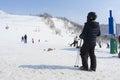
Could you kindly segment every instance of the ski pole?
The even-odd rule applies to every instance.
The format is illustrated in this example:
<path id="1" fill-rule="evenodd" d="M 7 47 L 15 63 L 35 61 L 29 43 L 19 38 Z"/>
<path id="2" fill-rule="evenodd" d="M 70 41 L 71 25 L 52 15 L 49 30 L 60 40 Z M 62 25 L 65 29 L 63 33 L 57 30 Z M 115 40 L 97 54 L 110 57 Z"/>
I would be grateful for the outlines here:
<path id="1" fill-rule="evenodd" d="M 80 54 L 80 50 L 82 42 L 82 39 L 80 39 L 80 47 L 77 53 L 76 59 L 74 67 L 79 67 L 79 62 Z"/>
<path id="2" fill-rule="evenodd" d="M 78 51 L 76 58 L 75 64 L 74 67 L 79 67 L 79 56 L 80 58 L 79 53 Z"/>

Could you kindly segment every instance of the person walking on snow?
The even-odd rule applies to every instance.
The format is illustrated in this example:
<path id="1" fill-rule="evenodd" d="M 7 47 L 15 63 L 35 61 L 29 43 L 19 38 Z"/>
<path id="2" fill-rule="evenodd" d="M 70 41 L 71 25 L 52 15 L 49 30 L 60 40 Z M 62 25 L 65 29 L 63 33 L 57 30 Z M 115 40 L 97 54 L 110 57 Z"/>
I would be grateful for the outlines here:
<path id="1" fill-rule="evenodd" d="M 87 16 L 87 21 L 84 25 L 84 26 L 83 30 L 79 37 L 84 40 L 82 41 L 84 42 L 80 50 L 80 54 L 82 63 L 82 66 L 79 68 L 82 70 L 88 71 L 88 70 L 92 71 L 96 71 L 96 64 L 97 66 L 96 61 L 96 57 L 94 52 L 96 44 L 96 40 L 97 36 L 100 36 L 100 28 L 99 23 L 95 21 L 97 17 L 96 13 L 94 12 L 89 12 Z M 88 63 L 88 57 L 89 55 L 91 64 L 90 63 L 90 68 L 89 70 Z"/>

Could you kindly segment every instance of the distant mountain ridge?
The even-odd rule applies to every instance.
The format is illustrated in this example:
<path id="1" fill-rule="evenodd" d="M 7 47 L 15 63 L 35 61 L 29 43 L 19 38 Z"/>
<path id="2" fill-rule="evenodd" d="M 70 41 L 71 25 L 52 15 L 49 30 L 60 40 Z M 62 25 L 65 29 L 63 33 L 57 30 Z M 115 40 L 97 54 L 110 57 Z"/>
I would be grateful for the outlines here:
<path id="1" fill-rule="evenodd" d="M 69 20 L 70 19 L 68 19 L 64 17 L 54 17 L 56 18 L 52 17 L 53 16 L 47 13 L 43 13 L 45 14 L 36 15 L 43 18 L 48 21 L 45 23 L 49 24 L 49 25 L 52 29 L 55 28 L 56 24 L 55 26 L 55 20 L 54 22 L 55 18 L 61 20 L 63 22 L 64 26 L 67 30 L 72 31 L 72 33 L 78 34 L 80 31 L 81 33 L 81 31 L 83 27 L 83 26 L 79 24 Z"/>
<path id="2" fill-rule="evenodd" d="M 23 22 L 26 21 L 26 24 L 25 22 L 24 24 L 26 25 L 33 26 L 31 25 L 36 25 L 36 24 L 35 24 L 29 25 L 29 22 L 32 22 L 33 20 L 36 21 L 34 20 L 38 21 L 38 19 L 41 23 L 42 22 L 42 24 L 40 23 L 38 24 L 38 22 L 37 25 L 42 25 L 40 26 L 42 26 L 44 22 L 55 34 L 63 35 L 62 34 L 64 31 L 67 35 L 68 33 L 71 34 L 77 35 L 81 32 L 82 28 L 82 25 L 80 25 L 72 21 L 71 21 L 64 17 L 52 17 L 50 14 L 46 13 L 35 16 L 27 15 L 21 15 L 9 14 L 1 10 L 0 11 L 0 20 L 2 24 L 2 26 L 3 24 L 5 28 L 6 26 L 6 25 L 10 27 L 10 26 L 14 26 L 10 24 L 12 23 L 13 24 L 21 24 L 19 25 L 23 24 Z M 21 25 L 23 26 L 25 26 L 23 25 Z M 28 21 L 28 23 L 27 22 Z"/>
<path id="3" fill-rule="evenodd" d="M 61 35 L 61 33 L 65 31 L 66 33 L 68 33 L 78 35 L 80 34 L 83 28 L 83 25 L 81 25 L 70 20 L 64 17 L 54 17 L 56 18 L 52 17 L 53 16 L 47 13 L 43 13 L 45 14 L 40 14 L 35 17 L 39 16 L 37 17 L 40 18 L 38 17 L 42 18 L 43 22 L 47 25 L 48 25 L 48 28 L 49 26 L 51 30 L 52 30 L 57 34 Z M 4 23 L 4 26 L 7 26 L 5 25 L 9 26 L 9 21 L 11 20 L 10 24 L 11 23 L 14 23 L 18 21 L 22 21 L 25 20 L 26 22 L 28 16 L 31 20 L 33 19 L 29 17 L 33 17 L 32 16 L 26 15 L 15 15 L 7 13 L 1 10 L 0 11 L 0 17 L 1 21 L 5 22 Z M 100 24 L 101 34 L 103 35 L 107 35 L 109 34 L 108 29 L 108 25 L 106 24 Z M 120 24 L 116 24 L 117 35 L 119 35 L 120 33 Z M 63 30 L 63 29 L 60 28 L 64 28 L 64 30 L 64 31 L 60 31 Z M 19 18 L 15 20 L 14 18 Z"/>

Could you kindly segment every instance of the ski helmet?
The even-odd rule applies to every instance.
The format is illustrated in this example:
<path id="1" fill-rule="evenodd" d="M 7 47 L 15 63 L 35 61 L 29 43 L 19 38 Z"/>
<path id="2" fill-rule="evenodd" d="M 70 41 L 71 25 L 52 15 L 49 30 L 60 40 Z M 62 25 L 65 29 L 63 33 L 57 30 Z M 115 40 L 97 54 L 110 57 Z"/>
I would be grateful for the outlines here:
<path id="1" fill-rule="evenodd" d="M 98 17 L 97 16 L 95 12 L 89 12 L 87 17 L 89 21 L 90 20 L 94 20 Z"/>

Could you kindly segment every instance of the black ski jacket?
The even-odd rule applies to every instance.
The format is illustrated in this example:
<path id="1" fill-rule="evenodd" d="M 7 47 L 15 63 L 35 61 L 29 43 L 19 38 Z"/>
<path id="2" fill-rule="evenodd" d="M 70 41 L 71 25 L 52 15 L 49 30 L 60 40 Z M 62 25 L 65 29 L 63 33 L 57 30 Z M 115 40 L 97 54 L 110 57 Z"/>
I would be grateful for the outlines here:
<path id="1" fill-rule="evenodd" d="M 86 22 L 84 26 L 83 30 L 79 37 L 83 39 L 84 41 L 84 43 L 91 44 L 96 44 L 96 39 L 98 35 L 99 37 L 101 33 L 100 32 L 100 27 L 98 22 L 92 21 L 88 21 L 90 22 Z"/>

